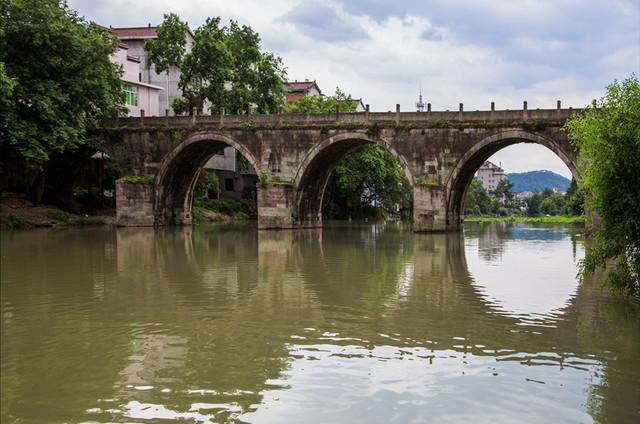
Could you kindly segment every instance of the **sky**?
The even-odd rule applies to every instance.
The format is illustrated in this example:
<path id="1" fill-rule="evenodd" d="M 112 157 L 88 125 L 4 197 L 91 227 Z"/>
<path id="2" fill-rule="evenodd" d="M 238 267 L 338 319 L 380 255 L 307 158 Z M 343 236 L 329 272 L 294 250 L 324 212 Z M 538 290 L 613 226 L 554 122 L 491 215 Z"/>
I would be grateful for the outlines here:
<path id="1" fill-rule="evenodd" d="M 87 19 L 108 26 L 140 26 L 161 23 L 163 13 L 176 12 L 195 29 L 208 17 L 221 16 L 223 23 L 232 19 L 251 26 L 261 35 L 263 49 L 282 56 L 290 80 L 316 80 L 324 94 L 333 94 L 335 86 L 370 105 L 372 111 L 394 110 L 397 102 L 404 111 L 414 110 L 419 91 L 435 110 L 457 110 L 459 102 L 464 103 L 465 110 L 486 110 L 494 100 L 497 109 L 517 109 L 526 99 L 529 108 L 554 108 L 558 99 L 565 106 L 581 107 L 603 95 L 605 87 L 615 79 L 624 79 L 634 72 L 640 76 L 640 0 L 303 0 L 69 0 L 68 4 Z M 519 144 L 499 151 L 491 160 L 502 164 L 508 173 L 547 168 L 567 177 L 571 174 L 557 156 L 542 146 Z"/>

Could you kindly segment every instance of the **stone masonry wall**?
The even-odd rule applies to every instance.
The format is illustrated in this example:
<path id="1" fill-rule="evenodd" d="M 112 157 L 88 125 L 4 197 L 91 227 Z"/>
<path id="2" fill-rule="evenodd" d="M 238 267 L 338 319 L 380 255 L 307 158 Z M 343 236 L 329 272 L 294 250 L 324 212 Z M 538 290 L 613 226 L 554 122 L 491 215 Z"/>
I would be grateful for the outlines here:
<path id="1" fill-rule="evenodd" d="M 116 202 L 117 206 L 116 219 L 117 226 L 154 226 L 154 209 L 153 205 L 154 193 L 153 185 L 135 184 L 131 184 L 118 180 L 116 183 Z"/>

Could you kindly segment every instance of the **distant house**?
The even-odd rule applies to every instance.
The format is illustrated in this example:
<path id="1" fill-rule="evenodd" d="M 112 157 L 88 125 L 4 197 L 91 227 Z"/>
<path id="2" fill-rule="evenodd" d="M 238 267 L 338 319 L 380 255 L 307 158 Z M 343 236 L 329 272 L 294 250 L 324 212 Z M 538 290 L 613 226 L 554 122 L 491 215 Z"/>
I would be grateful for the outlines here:
<path id="1" fill-rule="evenodd" d="M 358 99 L 353 99 L 353 102 L 356 106 L 355 112 L 364 112 L 366 108 L 361 98 Z"/>
<path id="2" fill-rule="evenodd" d="M 311 81 L 307 80 L 300 82 L 296 81 L 290 82 L 286 82 L 288 87 L 286 96 L 285 100 L 287 104 L 295 102 L 299 100 L 300 98 L 305 97 L 321 96 L 322 94 L 320 89 L 315 80 Z"/>
<path id="3" fill-rule="evenodd" d="M 253 167 L 249 166 L 243 169 L 240 159 L 239 153 L 232 147 L 226 147 L 221 154 L 213 155 L 204 166 L 204 169 L 214 171 L 218 177 L 219 185 L 217 193 L 219 199 L 229 200 L 250 199 L 255 199 L 257 191 L 256 186 L 258 179 L 257 175 Z"/>
<path id="4" fill-rule="evenodd" d="M 492 191 L 496 189 L 500 181 L 507 180 L 508 178 L 506 174 L 502 168 L 489 161 L 485 161 L 481 167 L 477 170 L 476 176 L 481 182 L 484 188 L 488 191 Z"/>
<path id="5" fill-rule="evenodd" d="M 149 25 L 145 27 L 128 27 L 116 28 L 110 27 L 109 29 L 118 36 L 119 40 L 127 46 L 129 51 L 128 54 L 139 59 L 141 69 L 139 78 L 139 82 L 156 86 L 164 87 L 164 91 L 159 100 L 159 110 L 162 116 L 168 108 L 170 114 L 173 114 L 171 107 L 171 103 L 173 99 L 182 97 L 182 93 L 178 86 L 181 73 L 179 69 L 172 66 L 167 75 L 167 72 L 157 73 L 154 68 L 149 62 L 147 53 L 144 48 L 146 40 L 157 38 L 156 27 Z M 185 48 L 187 52 L 191 50 L 194 41 L 192 32 L 189 30 L 186 35 L 186 43 Z"/>
<path id="6" fill-rule="evenodd" d="M 128 46 L 122 43 L 118 45 L 118 50 L 109 57 L 112 62 L 121 66 L 123 71 L 121 78 L 123 82 L 125 94 L 125 103 L 128 108 L 128 116 L 140 116 L 143 109 L 147 116 L 156 116 L 160 114 L 160 108 L 159 104 L 160 94 L 163 89 L 162 87 L 146 83 L 142 81 L 142 72 L 140 57 L 130 54 Z"/>
<path id="7" fill-rule="evenodd" d="M 299 81 L 287 82 L 288 87 L 285 101 L 287 104 L 296 102 L 297 101 L 304 97 L 323 96 L 321 91 L 315 80 L 311 81 L 307 80 L 300 82 Z M 365 111 L 365 106 L 361 98 L 351 100 L 354 102 L 356 112 L 361 112 Z"/>

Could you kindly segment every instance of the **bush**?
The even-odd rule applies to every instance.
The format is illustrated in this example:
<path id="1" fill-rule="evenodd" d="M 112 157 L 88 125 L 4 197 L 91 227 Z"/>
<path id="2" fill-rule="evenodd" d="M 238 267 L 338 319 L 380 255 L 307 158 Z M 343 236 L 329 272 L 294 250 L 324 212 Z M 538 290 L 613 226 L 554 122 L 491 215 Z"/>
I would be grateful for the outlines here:
<path id="1" fill-rule="evenodd" d="M 9 213 L 2 213 L 0 216 L 0 227 L 8 229 L 18 229 L 25 228 L 27 225 L 26 219 L 20 215 Z"/>
<path id="2" fill-rule="evenodd" d="M 130 184 L 148 185 L 152 185 L 153 183 L 153 177 L 149 176 L 125 176 L 121 178 L 120 177 L 119 181 Z"/>
<path id="3" fill-rule="evenodd" d="M 244 200 L 224 200 L 211 199 L 207 200 L 196 200 L 194 203 L 194 209 L 201 208 L 227 215 L 242 219 L 246 219 L 255 218 L 257 215 L 255 205 L 252 201 Z"/>

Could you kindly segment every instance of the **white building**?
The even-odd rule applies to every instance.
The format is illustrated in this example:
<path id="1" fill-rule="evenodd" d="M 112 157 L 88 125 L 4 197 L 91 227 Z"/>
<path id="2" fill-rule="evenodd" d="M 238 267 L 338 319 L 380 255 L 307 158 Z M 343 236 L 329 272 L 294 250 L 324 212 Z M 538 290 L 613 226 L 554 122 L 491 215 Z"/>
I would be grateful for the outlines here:
<path id="1" fill-rule="evenodd" d="M 477 170 L 476 176 L 481 182 L 484 188 L 488 191 L 494 191 L 497 187 L 500 181 L 507 180 L 508 178 L 503 169 L 500 167 L 489 161 L 485 161 L 481 167 Z"/>

